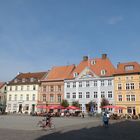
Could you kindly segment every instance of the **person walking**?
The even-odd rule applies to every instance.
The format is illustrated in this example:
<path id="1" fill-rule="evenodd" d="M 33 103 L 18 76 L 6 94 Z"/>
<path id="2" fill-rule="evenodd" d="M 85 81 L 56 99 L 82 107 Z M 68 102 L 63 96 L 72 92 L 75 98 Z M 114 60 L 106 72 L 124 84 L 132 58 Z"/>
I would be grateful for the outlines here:
<path id="1" fill-rule="evenodd" d="M 105 127 L 108 127 L 109 123 L 109 118 L 108 118 L 106 113 L 104 113 L 103 118 L 103 123 Z"/>

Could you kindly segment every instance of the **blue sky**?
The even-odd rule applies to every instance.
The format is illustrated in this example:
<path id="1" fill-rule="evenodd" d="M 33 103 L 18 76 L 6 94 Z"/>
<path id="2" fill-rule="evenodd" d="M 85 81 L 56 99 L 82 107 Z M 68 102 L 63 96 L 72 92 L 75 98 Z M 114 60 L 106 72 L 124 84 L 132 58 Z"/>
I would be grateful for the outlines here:
<path id="1" fill-rule="evenodd" d="M 91 58 L 100 57 L 102 53 L 107 53 L 109 57 L 115 66 L 119 62 L 136 61 L 140 62 L 140 0 L 0 0 L 0 81 L 6 81 L 10 80 L 16 76 L 18 72 L 29 72 L 46 71 L 52 67 L 55 66 L 71 64 L 78 64 L 84 55 L 88 55 Z"/>

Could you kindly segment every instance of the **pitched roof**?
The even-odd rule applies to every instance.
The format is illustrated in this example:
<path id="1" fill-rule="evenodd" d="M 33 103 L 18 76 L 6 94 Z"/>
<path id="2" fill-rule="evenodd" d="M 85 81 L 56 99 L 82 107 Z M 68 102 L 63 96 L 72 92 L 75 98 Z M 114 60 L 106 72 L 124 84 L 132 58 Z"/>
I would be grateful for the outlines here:
<path id="1" fill-rule="evenodd" d="M 58 80 L 71 79 L 72 77 L 72 73 L 75 67 L 75 65 L 68 65 L 66 66 L 56 66 L 52 68 L 45 79 L 42 80 L 45 81 L 49 81 Z"/>
<path id="2" fill-rule="evenodd" d="M 138 73 L 140 73 L 140 64 L 136 62 L 128 62 L 126 63 L 120 63 L 118 64 L 116 72 L 115 71 L 114 75 L 125 74 Z"/>
<path id="3" fill-rule="evenodd" d="M 21 73 L 16 76 L 13 80 L 8 83 L 11 84 L 24 84 L 29 83 L 27 84 L 32 83 L 37 83 L 39 79 L 40 80 L 46 75 L 47 75 L 48 72 L 36 72 L 32 73 L 28 72 L 30 73 Z M 31 80 L 31 78 L 35 79 L 31 82 L 30 78 Z M 25 79 L 25 82 L 22 82 L 23 79 Z M 16 80 L 17 78 L 17 82 L 13 82 Z"/>
<path id="4" fill-rule="evenodd" d="M 79 74 L 87 67 L 89 67 L 97 76 L 102 77 L 112 76 L 115 71 L 115 68 L 111 62 L 108 58 L 92 58 L 94 59 L 89 59 L 85 61 L 84 60 L 80 62 L 80 63 L 76 68 L 74 71 L 74 73 L 78 73 Z M 101 72 L 103 70 L 105 70 L 105 75 L 102 75 Z"/>

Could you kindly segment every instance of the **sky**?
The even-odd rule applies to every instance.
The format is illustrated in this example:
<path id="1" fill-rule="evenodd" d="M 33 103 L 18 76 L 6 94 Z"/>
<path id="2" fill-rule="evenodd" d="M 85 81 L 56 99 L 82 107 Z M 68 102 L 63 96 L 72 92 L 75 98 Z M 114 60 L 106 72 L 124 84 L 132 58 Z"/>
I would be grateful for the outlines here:
<path id="1" fill-rule="evenodd" d="M 88 56 L 91 58 L 101 57 L 101 54 L 106 53 L 114 65 L 116 66 L 118 62 L 122 62 L 135 61 L 140 62 L 140 0 L 0 0 L 0 81 L 7 81 L 11 80 L 16 76 L 18 72 L 35 72 L 46 71 L 50 69 L 54 66 L 60 66 L 74 64 L 78 64 L 82 60 L 83 56 Z"/>

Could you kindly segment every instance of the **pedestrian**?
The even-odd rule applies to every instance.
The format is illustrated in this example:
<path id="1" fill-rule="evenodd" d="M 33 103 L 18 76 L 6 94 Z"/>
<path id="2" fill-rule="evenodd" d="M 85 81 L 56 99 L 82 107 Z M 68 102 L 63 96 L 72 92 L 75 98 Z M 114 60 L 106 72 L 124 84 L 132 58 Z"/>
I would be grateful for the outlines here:
<path id="1" fill-rule="evenodd" d="M 82 118 L 84 118 L 85 117 L 84 110 L 82 113 Z"/>
<path id="2" fill-rule="evenodd" d="M 106 113 L 104 113 L 103 118 L 103 122 L 105 127 L 108 127 L 109 122 L 109 118 L 108 118 Z"/>

